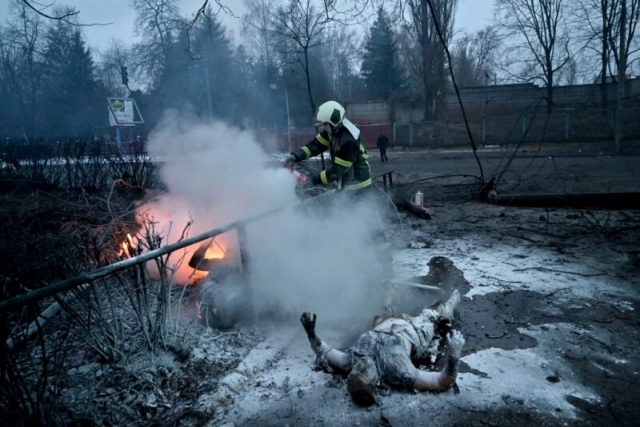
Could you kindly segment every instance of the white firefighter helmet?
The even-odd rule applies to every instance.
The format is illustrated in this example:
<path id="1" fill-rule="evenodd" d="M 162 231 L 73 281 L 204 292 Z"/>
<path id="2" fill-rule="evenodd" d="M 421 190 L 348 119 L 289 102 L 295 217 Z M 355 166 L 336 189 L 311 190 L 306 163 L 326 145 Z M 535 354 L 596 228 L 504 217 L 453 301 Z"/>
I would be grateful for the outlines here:
<path id="1" fill-rule="evenodd" d="M 345 117 L 345 111 L 344 107 L 335 101 L 328 101 L 319 106 L 316 115 L 316 121 L 318 124 L 327 123 L 331 124 L 334 128 L 339 126 L 342 122 Z"/>

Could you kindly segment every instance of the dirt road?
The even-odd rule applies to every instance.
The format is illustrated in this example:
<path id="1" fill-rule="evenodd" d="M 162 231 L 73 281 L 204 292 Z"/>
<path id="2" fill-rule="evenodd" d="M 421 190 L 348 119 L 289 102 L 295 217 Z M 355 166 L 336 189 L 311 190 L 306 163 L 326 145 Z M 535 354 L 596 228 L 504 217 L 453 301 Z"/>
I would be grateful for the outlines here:
<path id="1" fill-rule="evenodd" d="M 475 157 L 471 150 L 409 152 L 400 150 L 389 152 L 389 162 L 381 163 L 375 152 L 370 154 L 373 177 L 393 170 L 395 181 L 403 183 L 402 190 L 408 194 L 418 188 L 433 200 L 468 200 L 472 183 L 483 174 L 485 183 L 495 176 L 498 181 L 498 193 L 504 194 L 543 193 L 560 194 L 602 192 L 640 192 L 640 181 L 637 177 L 640 166 L 640 156 L 632 146 L 625 155 L 613 155 L 610 148 L 597 145 L 570 145 L 547 147 L 526 147 L 519 150 L 512 160 L 513 149 L 501 147 L 480 149 Z M 419 180 L 423 180 L 419 187 L 405 184 Z"/>

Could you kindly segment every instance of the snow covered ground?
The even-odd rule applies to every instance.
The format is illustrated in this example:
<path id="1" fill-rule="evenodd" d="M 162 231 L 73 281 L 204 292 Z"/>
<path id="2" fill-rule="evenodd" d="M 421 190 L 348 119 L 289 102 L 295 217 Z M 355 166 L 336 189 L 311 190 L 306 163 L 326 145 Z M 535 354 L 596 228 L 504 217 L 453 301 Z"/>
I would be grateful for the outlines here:
<path id="1" fill-rule="evenodd" d="M 268 365 L 214 417 L 208 425 L 395 425 L 514 425 L 604 425 L 629 422 L 639 413 L 631 403 L 635 398 L 628 385 L 638 385 L 639 360 L 632 343 L 637 341 L 639 274 L 627 252 L 637 245 L 637 232 L 623 231 L 630 221 L 638 221 L 637 213 L 595 211 L 587 213 L 563 210 L 519 209 L 471 203 L 442 203 L 430 207 L 434 219 L 427 221 L 400 214 L 400 221 L 393 226 L 396 277 L 407 281 L 428 274 L 428 261 L 435 256 L 448 257 L 463 273 L 470 286 L 460 306 L 460 329 L 467 338 L 458 381 L 460 395 L 451 390 L 439 394 L 396 391 L 380 398 L 376 407 L 365 409 L 355 406 L 348 397 L 342 376 L 312 371 L 313 357 L 301 327 L 292 318 L 291 329 L 278 329 L 274 336 L 287 336 L 287 342 Z M 327 341 L 339 346 L 344 340 L 345 331 L 327 329 L 318 318 L 318 333 Z"/>

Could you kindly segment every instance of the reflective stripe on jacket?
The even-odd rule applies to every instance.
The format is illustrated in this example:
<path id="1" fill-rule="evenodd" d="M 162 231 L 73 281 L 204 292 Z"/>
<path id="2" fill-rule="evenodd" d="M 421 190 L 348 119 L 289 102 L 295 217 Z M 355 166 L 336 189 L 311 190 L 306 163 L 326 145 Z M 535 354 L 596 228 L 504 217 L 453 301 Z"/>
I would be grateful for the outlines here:
<path id="1" fill-rule="evenodd" d="M 317 184 L 327 184 L 342 181 L 342 189 L 349 191 L 354 191 L 370 187 L 372 183 L 370 167 L 366 150 L 359 136 L 355 138 L 346 126 L 341 126 L 336 134 L 331 134 L 324 131 L 316 135 L 314 139 L 292 153 L 299 162 L 329 150 L 331 158 L 331 164 L 329 168 L 324 170 L 312 177 L 312 183 Z"/>

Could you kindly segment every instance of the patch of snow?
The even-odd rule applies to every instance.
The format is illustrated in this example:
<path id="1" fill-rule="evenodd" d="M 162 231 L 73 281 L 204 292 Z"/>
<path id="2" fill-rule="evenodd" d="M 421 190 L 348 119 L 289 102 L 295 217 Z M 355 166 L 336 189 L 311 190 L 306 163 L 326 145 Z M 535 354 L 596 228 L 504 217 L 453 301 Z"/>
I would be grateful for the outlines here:
<path id="1" fill-rule="evenodd" d="M 567 397 L 572 396 L 591 402 L 599 402 L 601 398 L 589 388 L 584 386 L 576 377 L 570 366 L 564 362 L 554 339 L 560 336 L 565 336 L 575 328 L 570 324 L 554 324 L 519 329 L 520 333 L 525 333 L 539 340 L 541 344 L 535 348 L 508 350 L 492 348 L 474 353 L 462 358 L 471 368 L 486 373 L 486 377 L 470 373 L 460 373 L 457 382 L 462 391 L 460 396 L 475 407 L 498 408 L 515 403 L 523 405 L 523 410 L 555 415 L 560 418 L 577 419 L 576 408 L 568 402 Z M 554 383 L 549 381 L 549 377 L 556 377 L 560 380 Z M 466 394 L 464 389 L 470 389 Z"/>
<path id="2" fill-rule="evenodd" d="M 427 275 L 429 269 L 427 263 L 432 256 L 447 256 L 462 271 L 472 287 L 468 297 L 499 291 L 504 291 L 506 287 L 514 290 L 524 289 L 547 294 L 566 287 L 574 297 L 593 298 L 605 291 L 614 292 L 619 290 L 624 282 L 615 276 L 606 273 L 609 267 L 605 260 L 593 259 L 586 263 L 582 257 L 564 261 L 560 267 L 557 262 L 552 262 L 558 255 L 553 248 L 518 245 L 508 241 L 497 241 L 488 235 L 467 235 L 463 238 L 437 239 L 428 247 L 412 243 L 409 248 L 397 249 L 394 255 L 395 270 L 407 277 Z M 622 302 L 617 306 L 621 311 L 634 309 L 629 302 Z"/>

